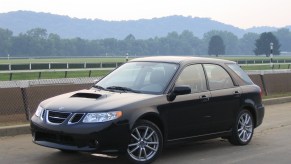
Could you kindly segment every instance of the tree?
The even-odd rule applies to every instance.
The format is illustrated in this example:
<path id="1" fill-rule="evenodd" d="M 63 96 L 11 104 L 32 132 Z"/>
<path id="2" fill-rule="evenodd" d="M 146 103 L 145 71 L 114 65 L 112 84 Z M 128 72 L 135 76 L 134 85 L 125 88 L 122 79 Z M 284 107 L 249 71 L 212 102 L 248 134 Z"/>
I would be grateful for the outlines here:
<path id="1" fill-rule="evenodd" d="M 199 51 L 198 47 L 201 45 L 201 40 L 199 38 L 195 37 L 191 31 L 185 30 L 180 34 L 179 38 L 181 43 L 182 43 L 182 48 L 181 46 L 182 50 L 181 55 L 194 55 L 192 54 L 198 55 Z"/>
<path id="2" fill-rule="evenodd" d="M 47 39 L 47 30 L 45 29 L 39 28 L 36 28 L 32 29 L 26 32 L 28 36 L 29 36 L 35 39 Z"/>
<path id="3" fill-rule="evenodd" d="M 210 31 L 204 34 L 203 41 L 204 39 L 205 48 L 206 48 L 204 53 L 207 53 L 207 47 L 209 43 L 209 42 L 212 37 L 213 36 L 217 35 L 221 37 L 224 43 L 225 47 L 225 54 L 227 55 L 231 55 L 238 54 L 239 50 L 238 43 L 238 37 L 232 33 L 230 32 L 225 31 L 221 31 L 213 30 L 214 31 Z"/>
<path id="4" fill-rule="evenodd" d="M 220 53 L 220 55 L 224 55 L 225 53 L 225 47 L 224 43 L 222 39 L 219 35 L 214 35 L 216 36 L 212 36 L 209 42 L 208 50 L 208 54 L 210 55 L 214 55 L 218 56 Z"/>
<path id="5" fill-rule="evenodd" d="M 246 33 L 246 35 L 245 33 L 241 39 L 239 39 L 239 47 L 240 51 L 239 54 L 245 55 L 249 55 L 254 54 L 255 44 L 256 40 L 259 38 L 259 34 L 253 33 Z"/>
<path id="6" fill-rule="evenodd" d="M 275 32 L 274 33 L 274 34 L 278 39 L 281 44 L 281 47 L 280 47 L 282 51 L 286 51 L 291 52 L 291 33 L 289 29 L 287 28 L 283 28 L 281 29 L 280 29 Z"/>
<path id="7" fill-rule="evenodd" d="M 0 55 L 6 55 L 4 56 L 8 55 L 9 51 L 11 47 L 12 35 L 13 35 L 12 31 L 8 30 L 9 29 L 4 29 L 0 28 Z"/>
<path id="8" fill-rule="evenodd" d="M 255 44 L 256 48 L 254 49 L 254 53 L 257 55 L 261 55 L 265 54 L 267 57 L 270 56 L 270 43 L 273 43 L 273 54 L 275 55 L 279 55 L 280 53 L 280 49 L 279 51 L 280 45 L 278 39 L 270 32 L 265 32 L 261 34 L 259 39 L 257 39 Z"/>

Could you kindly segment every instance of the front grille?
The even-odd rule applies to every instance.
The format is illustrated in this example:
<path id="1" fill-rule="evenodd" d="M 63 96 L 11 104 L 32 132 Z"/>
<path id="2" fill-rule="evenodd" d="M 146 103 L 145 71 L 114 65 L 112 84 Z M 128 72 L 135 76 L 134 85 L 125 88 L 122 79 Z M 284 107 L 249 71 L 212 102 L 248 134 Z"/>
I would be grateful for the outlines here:
<path id="1" fill-rule="evenodd" d="M 47 110 L 47 119 L 48 123 L 55 124 L 60 124 L 62 123 L 69 117 L 71 113 L 64 112 L 60 112 Z"/>
<path id="2" fill-rule="evenodd" d="M 73 124 L 77 123 L 81 120 L 84 115 L 84 113 L 78 113 L 74 114 L 71 118 L 69 122 L 69 124 Z"/>

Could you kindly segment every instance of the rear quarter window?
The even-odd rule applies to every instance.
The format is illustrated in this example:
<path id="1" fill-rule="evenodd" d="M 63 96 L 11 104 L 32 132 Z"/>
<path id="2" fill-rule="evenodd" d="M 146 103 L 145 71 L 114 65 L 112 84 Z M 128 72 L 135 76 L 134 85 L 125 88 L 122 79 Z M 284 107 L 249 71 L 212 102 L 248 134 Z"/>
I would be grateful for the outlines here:
<path id="1" fill-rule="evenodd" d="M 245 83 L 249 84 L 253 84 L 252 80 L 250 78 L 247 74 L 247 73 L 242 70 L 239 65 L 235 64 L 226 64 L 229 68 L 235 72 Z"/>

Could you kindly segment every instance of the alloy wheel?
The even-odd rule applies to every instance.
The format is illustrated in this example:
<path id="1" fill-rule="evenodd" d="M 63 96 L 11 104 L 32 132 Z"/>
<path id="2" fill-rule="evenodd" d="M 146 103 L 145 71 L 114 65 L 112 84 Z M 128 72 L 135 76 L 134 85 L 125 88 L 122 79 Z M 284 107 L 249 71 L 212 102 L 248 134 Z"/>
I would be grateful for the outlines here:
<path id="1" fill-rule="evenodd" d="M 136 161 L 142 162 L 145 161 L 151 160 L 157 153 L 159 149 L 160 143 L 159 139 L 158 132 L 151 127 L 147 126 L 138 126 L 134 128 L 131 133 L 131 137 L 130 142 L 128 146 L 127 151 L 130 157 Z"/>
<path id="2" fill-rule="evenodd" d="M 237 127 L 238 135 L 239 139 L 243 142 L 248 142 L 252 136 L 253 130 L 253 124 L 251 116 L 250 117 L 249 113 L 245 113 L 241 115 L 239 119 Z"/>

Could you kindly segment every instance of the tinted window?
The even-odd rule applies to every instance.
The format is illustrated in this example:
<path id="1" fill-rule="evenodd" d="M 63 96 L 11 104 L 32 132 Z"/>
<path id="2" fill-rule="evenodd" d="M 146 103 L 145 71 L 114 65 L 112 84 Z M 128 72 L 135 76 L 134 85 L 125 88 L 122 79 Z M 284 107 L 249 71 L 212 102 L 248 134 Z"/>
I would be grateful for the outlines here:
<path id="1" fill-rule="evenodd" d="M 229 68 L 231 68 L 242 80 L 248 84 L 253 84 L 252 80 L 251 80 L 247 74 L 236 64 L 227 64 Z"/>
<path id="2" fill-rule="evenodd" d="M 187 66 L 184 70 L 183 70 L 179 76 L 178 80 L 177 78 L 176 86 L 181 85 L 186 85 L 190 87 L 191 89 L 191 93 L 206 91 L 207 90 L 205 77 L 202 65 L 198 64 L 196 65 Z"/>
<path id="3" fill-rule="evenodd" d="M 233 81 L 232 80 L 230 76 L 226 71 L 226 70 L 221 67 L 222 66 L 210 64 L 206 64 L 204 65 L 206 72 L 209 83 L 210 90 L 216 90 L 230 88 L 234 87 Z"/>

